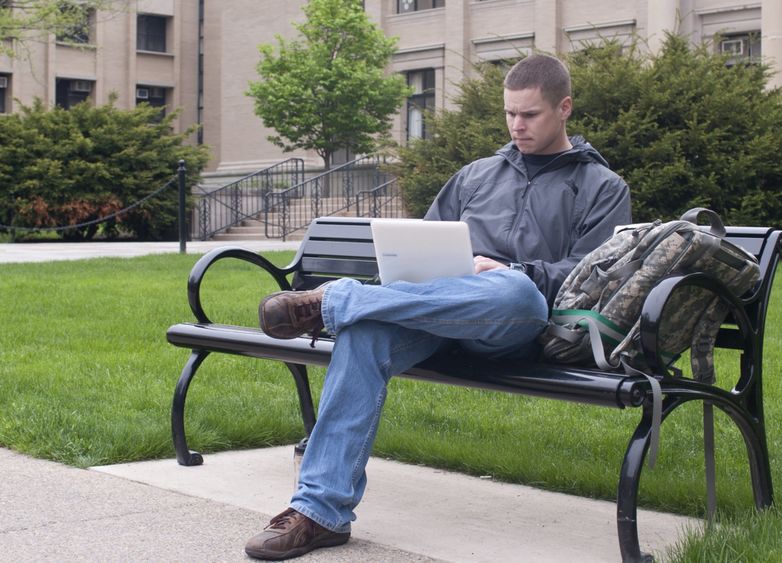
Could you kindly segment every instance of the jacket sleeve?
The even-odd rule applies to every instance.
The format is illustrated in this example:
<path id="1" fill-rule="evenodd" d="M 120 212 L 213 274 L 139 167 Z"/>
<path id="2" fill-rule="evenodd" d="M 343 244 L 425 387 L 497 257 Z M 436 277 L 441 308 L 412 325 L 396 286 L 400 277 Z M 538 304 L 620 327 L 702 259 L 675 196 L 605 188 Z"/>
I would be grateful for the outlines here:
<path id="1" fill-rule="evenodd" d="M 460 219 L 461 211 L 460 192 L 461 180 L 464 170 L 464 168 L 451 177 L 448 181 L 442 188 L 429 208 L 424 217 L 425 220 L 455 221 Z"/>
<path id="2" fill-rule="evenodd" d="M 599 191 L 592 204 L 584 213 L 583 219 L 577 228 L 576 237 L 566 258 L 556 262 L 545 262 L 538 260 L 524 262 L 527 267 L 527 272 L 546 298 L 551 309 L 558 291 L 567 276 L 585 255 L 595 249 L 613 235 L 614 227 L 631 223 L 631 210 L 629 188 L 621 178 L 615 176 Z"/>

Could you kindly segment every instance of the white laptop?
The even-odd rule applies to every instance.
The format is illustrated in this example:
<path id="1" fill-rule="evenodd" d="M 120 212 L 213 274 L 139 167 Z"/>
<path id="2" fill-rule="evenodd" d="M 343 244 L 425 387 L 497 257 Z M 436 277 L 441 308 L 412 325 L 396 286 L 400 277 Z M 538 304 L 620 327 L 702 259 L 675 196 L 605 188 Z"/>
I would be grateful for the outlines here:
<path id="1" fill-rule="evenodd" d="M 400 280 L 415 282 L 422 282 L 441 277 L 463 276 L 474 273 L 472 247 L 467 223 L 456 221 L 426 221 L 418 219 L 372 219 L 371 226 L 380 279 L 383 285 Z"/>

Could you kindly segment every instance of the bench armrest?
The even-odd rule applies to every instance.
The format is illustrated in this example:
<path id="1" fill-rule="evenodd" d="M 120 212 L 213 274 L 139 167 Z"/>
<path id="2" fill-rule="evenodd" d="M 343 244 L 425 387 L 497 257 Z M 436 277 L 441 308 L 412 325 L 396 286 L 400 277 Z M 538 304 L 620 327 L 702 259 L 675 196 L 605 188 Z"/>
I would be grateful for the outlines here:
<path id="1" fill-rule="evenodd" d="M 703 273 L 694 273 L 690 274 L 670 276 L 662 280 L 651 290 L 644 303 L 641 314 L 640 327 L 641 346 L 646 360 L 654 373 L 667 374 L 666 364 L 661 356 L 662 352 L 658 338 L 663 312 L 670 298 L 677 289 L 688 286 L 700 287 L 714 294 L 726 304 L 738 328 L 740 347 L 744 356 L 743 362 L 753 365 L 757 357 L 756 335 L 745 309 L 745 303 L 720 281 Z M 751 370 L 742 369 L 742 379 L 746 378 Z M 744 387 L 748 381 L 743 381 L 740 387 Z"/>
<path id="2" fill-rule="evenodd" d="M 192 268 L 188 278 L 188 300 L 193 313 L 199 323 L 212 323 L 201 306 L 200 290 L 201 284 L 208 269 L 219 260 L 227 258 L 233 258 L 255 264 L 270 274 L 278 284 L 281 290 L 290 290 L 291 286 L 286 276 L 295 269 L 292 265 L 282 268 L 277 267 L 267 259 L 257 253 L 241 247 L 232 247 L 228 246 L 214 249 L 201 257 Z"/>

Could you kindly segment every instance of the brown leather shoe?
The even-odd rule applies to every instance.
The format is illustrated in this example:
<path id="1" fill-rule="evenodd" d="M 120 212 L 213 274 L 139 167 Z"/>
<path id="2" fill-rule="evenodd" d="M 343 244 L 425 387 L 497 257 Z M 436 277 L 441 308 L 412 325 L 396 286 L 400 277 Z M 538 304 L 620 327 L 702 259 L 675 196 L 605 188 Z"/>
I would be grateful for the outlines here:
<path id="1" fill-rule="evenodd" d="M 313 337 L 312 342 L 313 346 L 323 326 L 323 322 L 321 314 L 321 306 L 324 290 L 327 283 L 313 290 L 305 291 L 282 291 L 271 294 L 263 299 L 259 307 L 259 315 L 260 325 L 264 333 L 275 338 L 284 339 L 291 339 L 309 332 Z"/>
<path id="2" fill-rule="evenodd" d="M 348 541 L 350 533 L 339 533 L 333 532 L 321 526 L 292 508 L 289 508 L 273 518 L 263 532 L 251 538 L 245 546 L 245 551 L 250 557 L 267 560 L 281 560 L 300 556 L 318 548 L 342 545 Z"/>

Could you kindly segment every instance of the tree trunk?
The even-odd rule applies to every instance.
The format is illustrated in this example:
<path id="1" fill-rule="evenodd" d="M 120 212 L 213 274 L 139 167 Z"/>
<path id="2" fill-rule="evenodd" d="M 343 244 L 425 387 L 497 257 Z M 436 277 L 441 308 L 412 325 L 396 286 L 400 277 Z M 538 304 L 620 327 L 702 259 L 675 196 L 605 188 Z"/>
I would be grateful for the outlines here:
<path id="1" fill-rule="evenodd" d="M 321 183 L 321 197 L 331 197 L 331 177 L 329 173 L 331 169 L 331 164 L 332 152 L 328 151 L 324 151 L 321 155 L 324 161 L 324 173 L 323 180 Z"/>

